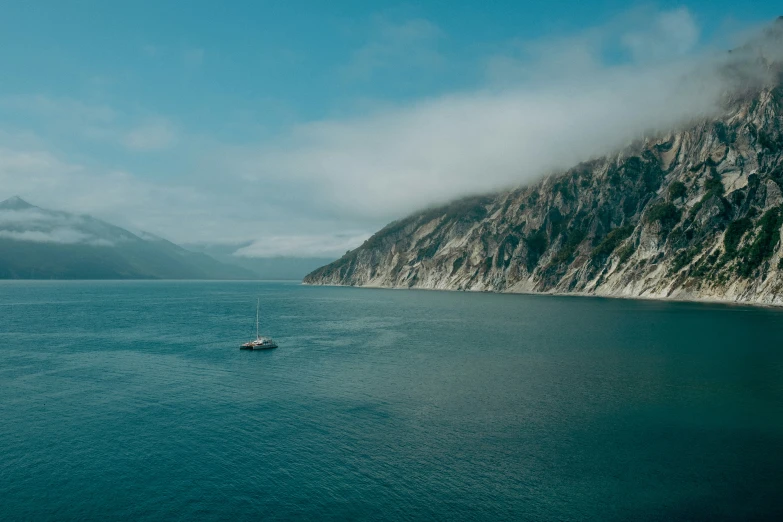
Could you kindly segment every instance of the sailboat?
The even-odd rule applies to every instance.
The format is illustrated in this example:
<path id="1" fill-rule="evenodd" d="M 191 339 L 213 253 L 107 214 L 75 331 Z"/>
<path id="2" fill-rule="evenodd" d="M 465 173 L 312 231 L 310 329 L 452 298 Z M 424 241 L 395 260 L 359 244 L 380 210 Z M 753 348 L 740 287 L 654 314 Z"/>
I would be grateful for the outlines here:
<path id="1" fill-rule="evenodd" d="M 256 339 L 240 345 L 240 349 L 251 350 L 260 350 L 277 348 L 278 346 L 276 342 L 271 338 L 265 337 L 259 335 L 259 318 L 260 298 L 257 302 L 256 327 Z"/>

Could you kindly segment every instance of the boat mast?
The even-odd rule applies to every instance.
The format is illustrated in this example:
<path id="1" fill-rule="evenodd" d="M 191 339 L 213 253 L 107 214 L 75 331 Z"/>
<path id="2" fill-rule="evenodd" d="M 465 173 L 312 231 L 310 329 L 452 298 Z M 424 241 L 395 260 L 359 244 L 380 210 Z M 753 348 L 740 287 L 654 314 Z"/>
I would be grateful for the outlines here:
<path id="1" fill-rule="evenodd" d="M 260 298 L 258 298 L 257 303 L 257 318 L 256 323 L 257 339 L 259 339 L 260 338 L 259 333 L 259 312 L 260 302 Z"/>

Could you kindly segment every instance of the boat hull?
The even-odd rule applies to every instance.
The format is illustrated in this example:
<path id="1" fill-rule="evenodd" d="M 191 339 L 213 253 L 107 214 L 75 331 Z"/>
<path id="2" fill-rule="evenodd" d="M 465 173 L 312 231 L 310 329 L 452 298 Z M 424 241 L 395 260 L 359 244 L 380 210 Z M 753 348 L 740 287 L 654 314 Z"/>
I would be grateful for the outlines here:
<path id="1" fill-rule="evenodd" d="M 240 348 L 242 350 L 265 350 L 274 349 L 278 347 L 276 344 L 269 344 L 265 345 L 241 345 Z"/>

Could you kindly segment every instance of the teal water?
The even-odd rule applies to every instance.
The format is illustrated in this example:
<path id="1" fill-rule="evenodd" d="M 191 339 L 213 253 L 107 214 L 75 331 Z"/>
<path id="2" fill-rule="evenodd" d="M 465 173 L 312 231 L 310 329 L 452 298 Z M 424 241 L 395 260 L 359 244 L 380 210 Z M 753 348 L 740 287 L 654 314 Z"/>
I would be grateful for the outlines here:
<path id="1" fill-rule="evenodd" d="M 0 282 L 0 519 L 209 520 L 373 519 L 402 520 L 735 520 L 783 519 L 783 311 L 714 305 L 512 295 L 306 287 L 289 283 L 114 282 Z M 237 346 L 254 334 L 255 297 L 261 297 L 264 330 L 280 342 L 279 350 L 242 352 Z"/>

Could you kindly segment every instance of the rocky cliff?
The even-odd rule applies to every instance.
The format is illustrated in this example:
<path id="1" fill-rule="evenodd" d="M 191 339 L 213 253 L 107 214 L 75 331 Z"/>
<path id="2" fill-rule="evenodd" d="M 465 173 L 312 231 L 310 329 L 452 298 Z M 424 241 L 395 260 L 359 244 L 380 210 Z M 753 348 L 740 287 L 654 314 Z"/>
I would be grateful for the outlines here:
<path id="1" fill-rule="evenodd" d="M 783 78 L 779 64 L 753 57 L 772 73 L 767 82 L 727 94 L 722 116 L 693 123 L 686 128 L 640 141 L 621 152 L 575 166 L 567 172 L 551 175 L 530 186 L 486 196 L 470 197 L 393 222 L 342 258 L 307 275 L 305 284 L 322 284 L 511 292 L 563 293 L 654 298 L 709 299 L 783 305 L 783 246 L 780 239 L 783 216 Z"/>

